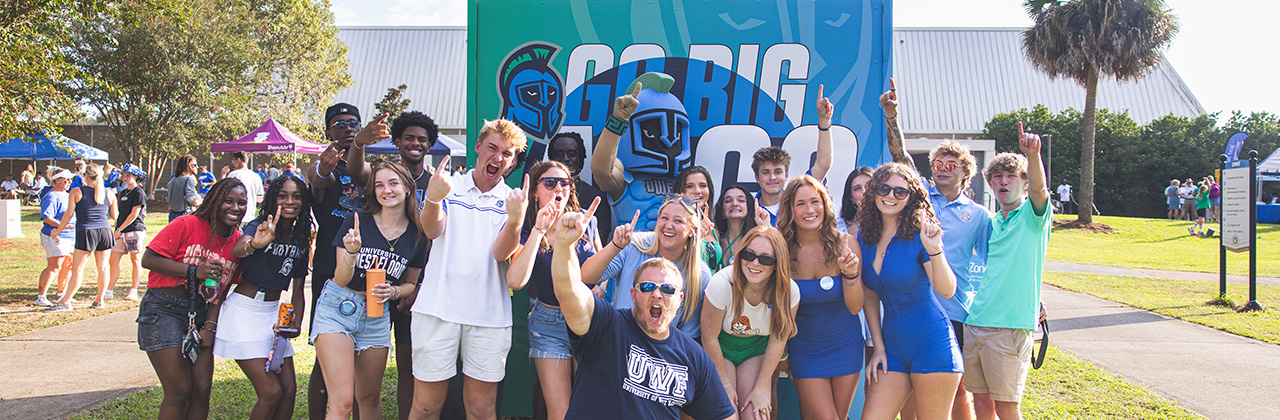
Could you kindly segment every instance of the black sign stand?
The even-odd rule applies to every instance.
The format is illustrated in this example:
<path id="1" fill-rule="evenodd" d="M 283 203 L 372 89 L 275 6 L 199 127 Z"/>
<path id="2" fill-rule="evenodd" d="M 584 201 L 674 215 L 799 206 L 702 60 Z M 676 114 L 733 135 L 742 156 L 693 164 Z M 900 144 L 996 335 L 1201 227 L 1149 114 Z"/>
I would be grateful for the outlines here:
<path id="1" fill-rule="evenodd" d="M 1249 301 L 1237 309 L 1241 312 L 1264 310 L 1257 300 L 1257 236 L 1256 227 L 1257 221 L 1256 217 L 1257 207 L 1256 203 L 1250 202 L 1248 216 L 1249 232 L 1251 243 L 1248 250 L 1249 254 Z M 1252 150 L 1248 153 L 1250 169 L 1248 196 L 1251 201 L 1256 200 L 1257 195 L 1256 186 L 1258 155 L 1257 150 Z M 1220 296 L 1225 296 L 1227 281 L 1225 236 L 1220 234 Z M 1225 183 L 1225 175 L 1227 155 L 1223 154 L 1219 156 L 1220 162 L 1220 171 L 1223 175 Z M 1218 223 L 1222 224 L 1221 216 Z"/>

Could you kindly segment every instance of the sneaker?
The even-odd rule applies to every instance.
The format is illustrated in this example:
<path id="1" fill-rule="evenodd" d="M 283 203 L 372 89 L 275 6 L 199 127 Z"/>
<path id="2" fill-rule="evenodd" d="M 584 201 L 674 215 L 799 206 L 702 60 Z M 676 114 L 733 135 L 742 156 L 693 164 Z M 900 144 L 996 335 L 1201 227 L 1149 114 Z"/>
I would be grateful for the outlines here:
<path id="1" fill-rule="evenodd" d="M 92 309 L 102 308 L 105 306 L 103 301 L 96 301 L 90 305 L 89 308 Z"/>
<path id="2" fill-rule="evenodd" d="M 33 305 L 38 306 L 45 307 L 49 307 L 54 305 L 43 295 L 37 295 L 33 302 Z"/>
<path id="3" fill-rule="evenodd" d="M 69 311 L 73 310 L 73 307 L 69 305 L 65 305 L 60 303 L 57 303 L 43 310 L 46 312 L 52 312 Z"/>
<path id="4" fill-rule="evenodd" d="M 1196 236 L 1196 234 L 1194 230 L 1194 226 L 1190 226 L 1192 227 L 1188 227 L 1189 234 L 1192 236 Z"/>
<path id="5" fill-rule="evenodd" d="M 115 299 L 113 290 L 108 290 L 104 292 L 104 300 L 106 300 Z"/>
<path id="6" fill-rule="evenodd" d="M 55 294 L 55 298 L 54 301 L 61 301 L 61 300 L 65 293 L 59 292 Z"/>
<path id="7" fill-rule="evenodd" d="M 131 301 L 135 301 L 135 302 L 140 300 L 139 298 L 137 289 L 131 289 L 126 297 L 126 299 Z"/>

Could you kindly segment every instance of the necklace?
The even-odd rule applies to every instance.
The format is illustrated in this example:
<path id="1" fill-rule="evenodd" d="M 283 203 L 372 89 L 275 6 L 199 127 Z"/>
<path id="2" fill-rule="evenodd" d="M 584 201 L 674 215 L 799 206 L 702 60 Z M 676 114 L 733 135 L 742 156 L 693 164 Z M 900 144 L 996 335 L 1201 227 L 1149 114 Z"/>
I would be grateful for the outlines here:
<path id="1" fill-rule="evenodd" d="M 395 251 L 395 246 L 398 241 L 403 237 L 401 236 L 402 237 L 398 237 L 394 240 L 389 241 L 389 250 L 394 253 Z"/>

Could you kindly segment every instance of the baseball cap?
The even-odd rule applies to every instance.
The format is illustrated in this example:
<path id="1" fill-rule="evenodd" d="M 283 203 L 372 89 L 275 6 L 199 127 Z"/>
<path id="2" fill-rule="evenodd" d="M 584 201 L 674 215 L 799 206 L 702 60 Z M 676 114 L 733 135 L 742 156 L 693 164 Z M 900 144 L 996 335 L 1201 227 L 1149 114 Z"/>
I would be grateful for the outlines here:
<path id="1" fill-rule="evenodd" d="M 325 116 L 325 127 L 327 128 L 331 126 L 331 119 L 339 115 L 346 114 L 354 116 L 358 119 L 361 118 L 357 107 L 346 103 L 337 103 L 326 109 Z"/>
<path id="2" fill-rule="evenodd" d="M 121 170 L 125 173 L 129 173 L 137 177 L 142 178 L 146 178 L 146 173 L 137 166 L 132 164 L 126 164 Z"/>
<path id="3" fill-rule="evenodd" d="M 53 180 L 62 179 L 73 179 L 74 175 L 69 171 L 64 169 L 57 172 L 52 178 Z"/>

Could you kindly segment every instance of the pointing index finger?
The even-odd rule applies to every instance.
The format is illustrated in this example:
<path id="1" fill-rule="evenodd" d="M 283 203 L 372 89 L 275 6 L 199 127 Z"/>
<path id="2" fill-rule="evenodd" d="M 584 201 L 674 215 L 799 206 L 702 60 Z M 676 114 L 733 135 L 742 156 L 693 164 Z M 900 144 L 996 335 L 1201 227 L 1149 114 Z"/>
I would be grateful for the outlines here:
<path id="1" fill-rule="evenodd" d="M 360 218 L 358 213 L 353 213 L 354 222 L 353 227 L 354 233 L 359 236 L 360 228 Z"/>
<path id="2" fill-rule="evenodd" d="M 522 189 L 525 195 L 527 196 L 529 192 L 530 184 L 529 185 L 530 178 L 527 172 L 524 176 Z"/>
<path id="3" fill-rule="evenodd" d="M 892 91 L 896 91 L 896 84 L 893 78 L 891 78 L 889 79 L 890 89 Z"/>
<path id="4" fill-rule="evenodd" d="M 824 87 L 821 83 L 819 86 L 818 95 L 818 99 L 820 100 L 824 98 L 825 98 L 824 93 Z"/>
<path id="5" fill-rule="evenodd" d="M 600 202 L 600 197 L 598 196 L 594 198 L 592 203 L 586 211 L 584 219 L 588 220 L 593 217 L 595 213 Z"/>
<path id="6" fill-rule="evenodd" d="M 1023 122 L 1019 121 L 1017 125 L 1018 129 L 1018 136 L 1019 140 L 1021 140 L 1024 134 L 1024 129 Z"/>
<path id="7" fill-rule="evenodd" d="M 635 225 L 637 224 L 639 215 L 640 215 L 640 211 L 638 210 L 637 209 L 630 223 L 630 226 L 634 229 Z"/>
<path id="8" fill-rule="evenodd" d="M 638 98 L 638 95 L 642 89 L 642 83 L 640 82 L 636 82 L 632 90 L 633 91 L 629 93 L 629 96 L 636 97 Z"/>
<path id="9" fill-rule="evenodd" d="M 388 117 L 389 113 L 382 113 L 377 117 L 373 120 L 371 125 L 382 124 L 384 120 Z"/>

